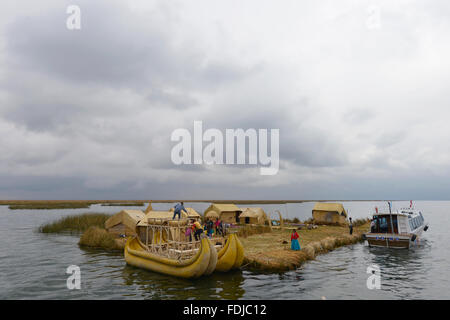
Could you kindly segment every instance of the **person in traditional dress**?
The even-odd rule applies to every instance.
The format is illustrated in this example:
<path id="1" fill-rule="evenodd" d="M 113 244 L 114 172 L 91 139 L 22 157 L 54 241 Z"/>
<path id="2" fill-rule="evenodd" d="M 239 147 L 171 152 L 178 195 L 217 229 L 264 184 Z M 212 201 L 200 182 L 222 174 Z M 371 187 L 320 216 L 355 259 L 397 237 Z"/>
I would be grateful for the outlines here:
<path id="1" fill-rule="evenodd" d="M 299 233 L 298 235 L 297 230 L 294 229 L 291 235 L 291 250 L 293 250 L 297 251 L 301 249 L 298 239 L 299 239 Z"/>

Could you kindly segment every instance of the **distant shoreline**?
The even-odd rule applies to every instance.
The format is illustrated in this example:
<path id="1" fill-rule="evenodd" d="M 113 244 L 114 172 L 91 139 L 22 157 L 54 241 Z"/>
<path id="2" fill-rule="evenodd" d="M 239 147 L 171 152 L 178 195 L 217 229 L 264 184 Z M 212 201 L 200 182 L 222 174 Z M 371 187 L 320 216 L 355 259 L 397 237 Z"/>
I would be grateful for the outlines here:
<path id="1" fill-rule="evenodd" d="M 398 200 L 388 199 L 356 200 L 341 200 L 337 199 L 323 200 L 219 200 L 215 199 L 209 200 L 200 200 L 180 199 L 175 200 L 0 200 L 0 205 L 17 205 L 48 204 L 66 204 L 71 203 L 78 204 L 99 204 L 112 203 L 110 204 L 125 203 L 129 204 L 138 203 L 174 203 L 178 202 L 201 203 L 222 203 L 245 204 L 282 204 L 295 203 L 318 202 L 375 202 L 398 201 L 408 201 L 410 200 L 396 199 Z M 433 202 L 437 200 L 429 200 Z"/>

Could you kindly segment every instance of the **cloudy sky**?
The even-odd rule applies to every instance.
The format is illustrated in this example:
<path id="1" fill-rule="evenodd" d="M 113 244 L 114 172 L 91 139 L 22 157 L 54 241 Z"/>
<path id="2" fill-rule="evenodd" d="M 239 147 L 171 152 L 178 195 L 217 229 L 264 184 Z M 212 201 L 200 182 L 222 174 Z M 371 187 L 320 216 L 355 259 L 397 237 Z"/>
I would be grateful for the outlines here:
<path id="1" fill-rule="evenodd" d="M 213 0 L 169 1 L 56 0 L 30 1 L 18 0 L 0 3 L 0 199 L 391 199 L 450 199 L 450 3 L 446 1 L 313 1 Z M 171 133 L 179 127 L 192 131 L 194 120 L 202 120 L 204 128 L 280 129 L 280 170 L 275 176 L 261 176 L 256 165 L 174 165 L 171 160 Z M 81 30 L 70 30 L 66 28 L 67 8 L 71 3 L 81 8 Z"/>

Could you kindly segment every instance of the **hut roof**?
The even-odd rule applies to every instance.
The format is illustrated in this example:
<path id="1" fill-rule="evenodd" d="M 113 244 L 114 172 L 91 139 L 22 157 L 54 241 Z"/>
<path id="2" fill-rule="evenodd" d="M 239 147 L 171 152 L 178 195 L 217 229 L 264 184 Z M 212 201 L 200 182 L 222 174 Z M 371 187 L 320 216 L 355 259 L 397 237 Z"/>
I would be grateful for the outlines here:
<path id="1" fill-rule="evenodd" d="M 190 207 L 187 207 L 186 209 L 188 213 L 188 217 L 191 218 L 200 218 L 201 216 L 196 210 Z M 171 208 L 170 210 L 171 211 L 173 216 L 174 208 Z M 182 210 L 182 216 L 185 216 L 185 214 Z"/>
<path id="2" fill-rule="evenodd" d="M 221 204 L 213 203 L 212 205 L 205 210 L 205 212 L 211 211 L 215 211 L 219 213 L 222 212 L 242 212 L 242 209 L 241 209 L 234 204 Z"/>
<path id="3" fill-rule="evenodd" d="M 188 207 L 190 208 L 186 208 L 188 212 L 188 217 L 193 217 L 200 218 L 201 216 L 195 209 Z"/>
<path id="4" fill-rule="evenodd" d="M 127 227 L 133 230 L 138 222 L 141 220 L 145 219 L 145 213 L 140 210 L 122 210 L 111 217 L 107 220 L 105 222 L 105 228 L 108 229 L 113 227 L 119 224 L 123 224 Z"/>
<path id="5" fill-rule="evenodd" d="M 338 203 L 333 203 L 317 202 L 314 207 L 313 210 L 314 211 L 319 211 L 336 212 L 347 217 L 347 213 L 342 204 Z"/>
<path id="6" fill-rule="evenodd" d="M 249 217 L 253 218 L 262 217 L 266 217 L 266 214 L 262 208 L 256 207 L 250 207 L 246 208 L 240 208 L 244 211 L 243 212 L 239 217 Z"/>
<path id="7" fill-rule="evenodd" d="M 164 219 L 171 219 L 173 216 L 173 212 L 169 211 L 162 211 L 150 210 L 146 215 L 147 218 Z"/>

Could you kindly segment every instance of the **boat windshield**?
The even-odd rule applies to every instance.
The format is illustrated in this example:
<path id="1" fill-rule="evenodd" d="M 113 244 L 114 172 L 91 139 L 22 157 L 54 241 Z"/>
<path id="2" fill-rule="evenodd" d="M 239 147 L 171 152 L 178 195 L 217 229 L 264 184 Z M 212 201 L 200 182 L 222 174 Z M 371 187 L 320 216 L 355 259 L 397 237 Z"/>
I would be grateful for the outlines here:
<path id="1" fill-rule="evenodd" d="M 392 225 L 391 224 L 391 216 L 389 215 L 381 215 L 377 216 L 373 216 L 373 221 L 375 222 L 371 224 L 371 232 L 374 233 L 398 233 L 398 226 L 397 217 L 396 215 L 392 215 Z M 392 226 L 393 226 L 394 230 L 392 230 Z"/>

